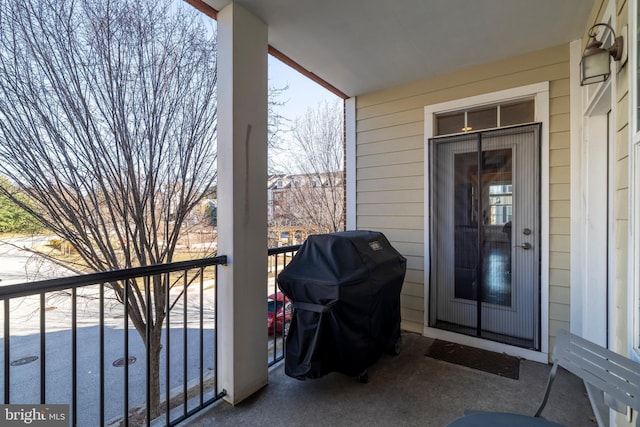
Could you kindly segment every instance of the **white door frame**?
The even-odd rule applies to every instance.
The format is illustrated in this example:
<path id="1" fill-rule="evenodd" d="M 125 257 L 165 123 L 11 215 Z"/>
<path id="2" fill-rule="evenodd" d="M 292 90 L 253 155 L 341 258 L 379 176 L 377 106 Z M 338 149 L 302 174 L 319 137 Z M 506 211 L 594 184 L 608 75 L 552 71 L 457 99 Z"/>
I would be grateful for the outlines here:
<path id="1" fill-rule="evenodd" d="M 614 226 L 613 209 L 615 154 L 616 124 L 616 86 L 617 72 L 613 72 L 607 81 L 581 87 L 578 80 L 580 62 L 582 54 L 582 39 L 570 44 L 571 89 L 571 231 L 571 331 L 603 346 L 607 346 L 607 337 L 615 336 L 615 325 L 612 317 L 615 310 L 615 255 L 611 243 L 608 248 L 605 242 L 614 240 Z M 609 1 L 604 12 L 602 20 L 615 28 L 615 2 Z M 615 71 L 616 65 L 611 63 Z"/>
<path id="2" fill-rule="evenodd" d="M 426 106 L 424 110 L 424 162 L 425 166 L 424 181 L 425 200 L 424 211 L 424 281 L 425 285 L 424 326 L 423 334 L 429 337 L 442 339 L 493 351 L 505 353 L 548 364 L 549 343 L 549 151 L 549 82 L 538 83 L 472 97 Z M 430 224 L 429 197 L 430 180 L 427 168 L 430 163 L 430 152 L 427 141 L 434 136 L 434 119 L 436 114 L 479 106 L 499 103 L 533 96 L 535 100 L 535 115 L 534 122 L 542 122 L 540 170 L 541 177 L 540 206 L 541 223 L 540 244 L 541 269 L 540 274 L 540 294 L 541 311 L 540 316 L 541 348 L 539 352 L 483 339 L 441 330 L 429 327 L 430 303 Z"/>
<path id="3" fill-rule="evenodd" d="M 613 78 L 597 86 L 580 88 L 586 94 L 590 95 L 586 107 L 582 109 L 583 113 L 582 134 L 579 147 L 571 147 L 575 151 L 577 163 L 572 162 L 572 182 L 571 187 L 572 197 L 571 263 L 572 281 L 571 287 L 572 307 L 572 331 L 602 346 L 607 346 L 607 338 L 613 325 L 609 318 L 610 306 L 613 302 L 613 280 L 611 276 L 615 270 L 611 250 L 607 243 L 613 237 L 612 202 L 606 195 L 614 195 L 612 173 L 615 156 L 614 145 L 608 141 L 615 141 L 615 89 Z"/>

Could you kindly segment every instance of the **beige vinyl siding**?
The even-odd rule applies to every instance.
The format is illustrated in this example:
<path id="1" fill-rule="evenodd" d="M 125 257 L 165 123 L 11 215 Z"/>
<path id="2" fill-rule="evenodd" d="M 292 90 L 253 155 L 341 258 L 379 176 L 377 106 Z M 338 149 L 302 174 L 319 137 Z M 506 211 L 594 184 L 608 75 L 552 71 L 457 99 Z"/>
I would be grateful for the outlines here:
<path id="1" fill-rule="evenodd" d="M 356 160 L 357 228 L 362 229 L 375 229 L 383 232 L 408 260 L 408 270 L 401 300 L 404 329 L 423 332 L 425 318 L 424 263 L 424 170 L 424 106 L 474 96 L 541 82 L 549 81 L 550 93 L 550 165 L 551 193 L 550 279 L 550 326 L 552 332 L 569 327 L 569 219 L 570 205 L 569 186 L 570 182 L 569 91 L 569 44 L 529 53 L 504 60 L 450 73 L 445 75 L 361 96 L 356 99 Z"/>
<path id="2" fill-rule="evenodd" d="M 549 181 L 549 284 L 549 348 L 552 349 L 557 333 L 562 329 L 570 330 L 570 213 L 571 209 L 570 190 L 570 178 L 571 174 L 570 161 L 570 79 L 566 78 L 555 80 L 550 86 Z"/>

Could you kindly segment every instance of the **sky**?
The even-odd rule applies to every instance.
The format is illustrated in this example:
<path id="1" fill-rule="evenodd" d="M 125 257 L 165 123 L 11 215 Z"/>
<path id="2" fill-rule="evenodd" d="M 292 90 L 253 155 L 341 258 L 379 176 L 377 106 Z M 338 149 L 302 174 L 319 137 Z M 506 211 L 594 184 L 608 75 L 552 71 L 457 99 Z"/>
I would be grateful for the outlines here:
<path id="1" fill-rule="evenodd" d="M 340 98 L 269 54 L 268 59 L 268 69 L 269 87 L 282 88 L 288 86 L 288 88 L 282 95 L 279 101 L 286 101 L 284 106 L 278 107 L 279 114 L 289 120 L 290 123 L 294 123 L 295 119 L 305 114 L 308 108 L 312 108 L 322 101 L 337 102 Z M 202 14 L 201 17 L 213 33 L 217 28 L 217 22 L 209 18 Z M 188 7 L 184 3 L 180 2 L 180 6 Z"/>
<path id="2" fill-rule="evenodd" d="M 284 126 L 289 127 L 294 125 L 297 118 L 303 116 L 309 108 L 314 108 L 320 103 L 324 101 L 331 103 L 337 102 L 341 99 L 321 86 L 269 54 L 268 67 L 269 87 L 278 88 L 288 87 L 276 101 L 285 103 L 276 107 L 277 113 L 286 119 Z M 279 135 L 280 142 L 276 148 L 270 148 L 269 154 L 270 158 L 269 162 L 271 173 L 296 172 L 295 161 L 290 161 L 296 150 L 291 133 L 286 131 L 281 131 Z"/>
<path id="3" fill-rule="evenodd" d="M 281 97 L 281 101 L 286 101 L 285 105 L 279 108 L 280 114 L 288 119 L 293 123 L 297 117 L 303 116 L 307 109 L 315 107 L 317 104 L 325 100 L 330 102 L 334 102 L 341 99 L 329 91 L 298 72 L 269 54 L 268 68 L 269 66 L 269 85 L 276 88 L 289 87 Z"/>

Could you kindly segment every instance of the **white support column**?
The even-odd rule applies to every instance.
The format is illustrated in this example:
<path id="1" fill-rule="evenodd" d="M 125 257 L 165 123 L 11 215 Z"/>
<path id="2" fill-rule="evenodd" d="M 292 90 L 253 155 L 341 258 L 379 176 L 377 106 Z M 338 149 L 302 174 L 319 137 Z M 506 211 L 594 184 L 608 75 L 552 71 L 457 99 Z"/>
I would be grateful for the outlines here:
<path id="1" fill-rule="evenodd" d="M 237 3 L 233 2 L 218 13 L 218 254 L 228 256 L 228 265 L 219 269 L 218 290 L 218 371 L 220 387 L 225 389 L 229 403 L 237 404 L 268 383 L 266 322 L 267 316 L 266 292 L 267 274 L 267 64 L 267 26 Z"/>
<path id="2" fill-rule="evenodd" d="M 346 151 L 346 230 L 357 230 L 357 206 L 356 199 L 357 195 L 356 144 L 356 97 L 346 99 L 344 109 L 345 107 Z"/>

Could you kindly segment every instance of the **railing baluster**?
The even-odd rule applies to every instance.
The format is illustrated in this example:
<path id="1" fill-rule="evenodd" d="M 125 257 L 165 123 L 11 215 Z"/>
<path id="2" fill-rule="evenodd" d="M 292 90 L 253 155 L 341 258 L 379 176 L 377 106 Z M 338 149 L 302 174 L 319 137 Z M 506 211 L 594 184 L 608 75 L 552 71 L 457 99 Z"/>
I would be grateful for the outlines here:
<path id="1" fill-rule="evenodd" d="M 100 283 L 99 290 L 99 299 L 100 303 L 99 316 L 99 326 L 100 330 L 99 337 L 99 341 L 100 352 L 99 357 L 100 371 L 99 375 L 100 393 L 99 411 L 100 413 L 100 426 L 104 426 L 105 419 L 105 386 L 104 365 L 105 361 L 104 336 L 104 283 Z"/>
<path id="2" fill-rule="evenodd" d="M 77 401 L 77 325 L 77 290 L 74 286 L 72 290 L 72 413 L 71 417 L 72 421 L 72 426 L 76 426 L 78 422 Z"/>
<path id="3" fill-rule="evenodd" d="M 204 337 L 204 318 L 203 314 L 204 300 L 203 296 L 204 292 L 204 276 L 205 270 L 202 266 L 200 269 L 200 281 L 199 310 L 199 319 L 200 323 L 199 336 L 199 380 L 200 384 L 199 395 L 199 403 L 201 407 L 203 405 L 204 397 L 204 361 L 203 363 L 204 351 L 203 345 Z"/>
<path id="4" fill-rule="evenodd" d="M 278 255 L 276 255 L 276 269 L 274 273 L 274 291 L 277 295 L 278 290 L 277 285 L 277 277 L 280 271 L 278 267 Z M 277 357 L 277 345 L 278 341 L 277 334 L 277 330 L 275 335 L 274 333 L 274 364 L 280 359 Z M 284 317 L 285 306 L 285 302 L 283 298 L 283 308 L 282 327 L 281 332 L 282 330 L 282 337 L 284 337 L 285 316 Z M 286 265 L 287 253 L 285 252 L 282 257 L 283 261 L 283 267 Z M 284 339 L 280 339 L 281 343 Z"/>
<path id="5" fill-rule="evenodd" d="M 40 403 L 45 405 L 46 399 L 46 334 L 45 315 L 46 311 L 45 302 L 45 295 L 43 291 L 40 295 Z"/>
<path id="6" fill-rule="evenodd" d="M 124 399 L 124 412 L 123 416 L 124 426 L 128 427 L 129 423 L 129 362 L 129 333 L 128 329 L 129 317 L 128 309 L 129 301 L 129 279 L 123 281 L 124 287 L 124 331 L 123 329 L 124 337 L 124 365 L 123 363 L 124 386 L 123 395 Z"/>
<path id="7" fill-rule="evenodd" d="M 188 368 L 187 364 L 188 354 L 188 339 L 187 335 L 188 331 L 187 316 L 187 296 L 188 280 L 187 276 L 188 272 L 186 269 L 183 276 L 183 415 L 186 419 L 187 413 L 188 378 Z"/>
<path id="8" fill-rule="evenodd" d="M 166 394 L 165 398 L 166 404 L 166 424 L 167 426 L 171 425 L 170 411 L 170 365 L 171 361 L 170 354 L 170 305 L 170 294 L 169 296 L 170 288 L 169 284 L 170 282 L 170 277 L 168 272 L 166 274 L 163 286 L 166 286 L 165 292 L 166 328 L 166 337 L 165 335 L 166 345 L 165 357 L 166 363 L 166 379 L 165 383 L 166 389 Z"/>
<path id="9" fill-rule="evenodd" d="M 10 301 L 8 298 L 4 300 L 4 404 L 10 404 Z"/>
<path id="10" fill-rule="evenodd" d="M 150 427 L 151 419 L 151 395 L 150 382 L 151 362 L 150 360 L 151 356 L 151 329 L 153 318 L 151 308 L 150 285 L 150 277 L 146 276 L 144 279 L 144 288 L 146 312 L 146 356 L 146 385 L 145 389 L 146 393 L 146 425 Z"/>
<path id="11" fill-rule="evenodd" d="M 214 398 L 218 397 L 219 391 L 219 368 L 218 361 L 219 359 L 217 350 L 218 350 L 218 302 L 219 291 L 218 286 L 219 285 L 218 274 L 219 272 L 218 265 L 215 265 L 214 294 L 214 338 L 213 343 L 214 366 L 215 371 L 214 374 Z"/>

